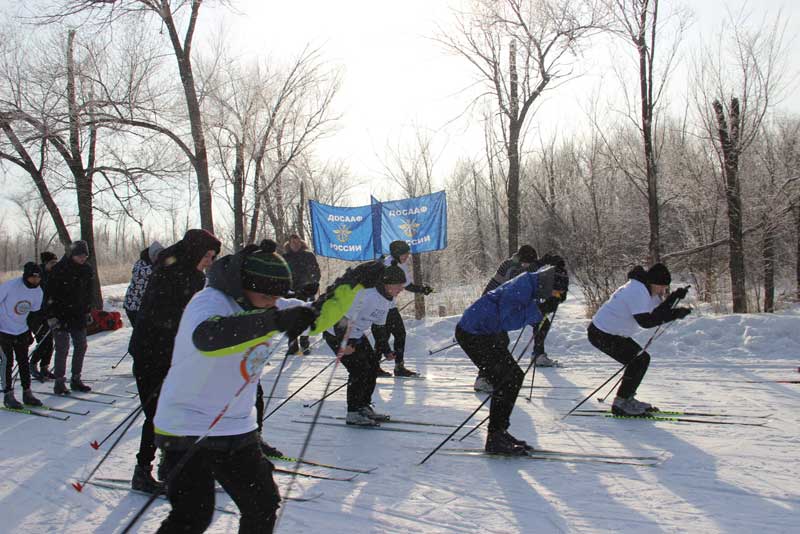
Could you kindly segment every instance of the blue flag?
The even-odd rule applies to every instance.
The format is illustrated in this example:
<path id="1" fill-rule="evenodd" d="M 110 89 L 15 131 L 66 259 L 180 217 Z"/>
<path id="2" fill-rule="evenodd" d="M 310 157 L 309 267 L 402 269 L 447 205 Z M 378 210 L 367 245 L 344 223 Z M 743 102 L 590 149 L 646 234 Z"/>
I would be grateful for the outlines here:
<path id="1" fill-rule="evenodd" d="M 361 261 L 370 260 L 375 257 L 375 248 L 373 240 L 373 206 L 347 207 L 338 207 L 326 205 L 313 201 L 309 201 L 309 208 L 312 228 L 314 252 L 318 255 L 352 261 Z"/>
<path id="2" fill-rule="evenodd" d="M 387 202 L 379 202 L 373 198 L 373 206 L 380 206 L 380 238 L 375 240 L 376 251 L 385 254 L 389 254 L 389 246 L 392 241 L 399 240 L 404 240 L 410 245 L 412 253 L 428 252 L 447 248 L 447 205 L 444 191 L 428 195 Z"/>

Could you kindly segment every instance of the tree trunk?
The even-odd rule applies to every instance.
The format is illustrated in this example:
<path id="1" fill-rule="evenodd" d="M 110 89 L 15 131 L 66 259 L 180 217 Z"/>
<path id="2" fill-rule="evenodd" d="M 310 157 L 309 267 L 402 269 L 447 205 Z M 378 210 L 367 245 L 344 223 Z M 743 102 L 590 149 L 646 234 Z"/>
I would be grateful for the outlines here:
<path id="1" fill-rule="evenodd" d="M 412 270 L 414 283 L 422 285 L 423 272 L 421 258 L 421 254 L 412 254 Z M 419 320 L 425 318 L 426 314 L 425 307 L 425 300 L 424 295 L 420 294 L 414 294 L 415 319 Z"/>
<path id="2" fill-rule="evenodd" d="M 473 191 L 474 215 L 476 226 L 476 234 L 478 246 L 477 252 L 478 256 L 477 266 L 480 273 L 487 273 L 487 249 L 483 231 L 482 220 L 480 209 L 481 204 L 478 193 L 478 175 L 474 168 L 472 169 L 473 181 Z"/>
<path id="3" fill-rule="evenodd" d="M 796 264 L 796 298 L 799 303 L 800 301 L 800 205 L 795 206 L 796 247 L 796 256 L 795 260 Z"/>
<path id="4" fill-rule="evenodd" d="M 727 208 L 729 232 L 729 263 L 733 308 L 733 313 L 747 313 L 743 233 L 742 209 L 738 170 L 740 113 L 738 98 L 731 98 L 730 127 L 729 131 L 721 103 L 716 99 L 713 104 L 718 126 L 718 134 L 723 156 L 723 170 Z"/>
<path id="5" fill-rule="evenodd" d="M 235 167 L 233 173 L 233 192 L 234 224 L 234 251 L 237 252 L 245 245 L 244 226 L 244 218 L 245 216 L 243 207 L 244 187 L 244 177 L 245 173 L 244 166 L 244 145 L 241 141 L 237 141 L 236 146 L 236 150 Z"/>
<path id="6" fill-rule="evenodd" d="M 764 279 L 764 312 L 769 313 L 774 312 L 775 274 L 775 250 L 774 246 L 775 236 L 775 229 L 765 219 L 764 224 L 763 249 Z"/>
<path id="7" fill-rule="evenodd" d="M 299 203 L 297 211 L 297 233 L 301 239 L 305 241 L 304 215 L 305 203 L 305 199 L 304 182 L 300 181 L 300 196 Z"/>
<path id="8" fill-rule="evenodd" d="M 518 249 L 519 229 L 519 193 L 520 173 L 519 140 L 522 124 L 519 118 L 519 102 L 518 75 L 516 65 L 516 42 L 512 39 L 510 43 L 509 56 L 510 89 L 509 98 L 509 111 L 508 124 L 509 132 L 507 151 L 509 162 L 507 189 L 508 215 L 508 253 L 510 257 Z"/>

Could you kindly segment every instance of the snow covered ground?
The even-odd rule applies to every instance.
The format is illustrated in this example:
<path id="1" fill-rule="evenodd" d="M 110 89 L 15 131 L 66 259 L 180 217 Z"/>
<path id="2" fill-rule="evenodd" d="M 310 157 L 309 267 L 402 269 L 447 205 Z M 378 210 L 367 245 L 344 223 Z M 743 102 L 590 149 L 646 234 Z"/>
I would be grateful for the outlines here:
<path id="1" fill-rule="evenodd" d="M 741 415 L 713 420 L 756 422 L 764 420 L 744 417 L 771 414 L 763 427 L 580 417 L 559 418 L 620 366 L 588 345 L 581 301 L 571 297 L 561 309 L 548 339 L 548 352 L 566 365 L 563 369 L 537 369 L 532 401 L 527 402 L 529 375 L 512 418 L 511 432 L 538 447 L 620 455 L 661 455 L 665 460 L 656 467 L 459 456 L 440 451 L 420 467 L 420 460 L 444 439 L 449 427 L 393 426 L 431 433 L 393 432 L 324 424 L 315 429 L 307 458 L 346 466 L 378 468 L 349 482 L 299 479 L 292 493 L 324 492 L 317 501 L 285 503 L 277 532 L 312 533 L 424 532 L 429 533 L 673 532 L 734 533 L 797 532 L 800 513 L 800 470 L 798 466 L 800 385 L 770 381 L 800 379 L 800 309 L 769 315 L 692 316 L 671 326 L 651 347 L 652 364 L 637 397 L 667 408 Z M 85 476 L 112 443 L 95 452 L 88 443 L 105 435 L 138 405 L 136 398 L 119 399 L 111 406 L 42 396 L 51 406 L 92 411 L 88 416 L 73 416 L 65 422 L 0 411 L 0 517 L 0 533 L 119 532 L 145 500 L 140 495 L 88 486 L 79 494 L 69 484 Z M 397 419 L 459 424 L 482 400 L 470 390 L 476 371 L 458 346 L 430 357 L 427 350 L 450 343 L 457 317 L 407 323 L 409 338 L 406 363 L 426 374 L 428 380 L 379 379 L 375 407 Z M 126 328 L 90 337 L 84 375 L 97 390 L 123 395 L 135 389 L 129 358 L 113 372 L 110 367 L 125 353 L 130 330 Z M 326 372 L 266 422 L 265 439 L 291 456 L 299 453 L 308 429 L 313 410 L 302 406 L 320 397 L 330 373 Z M 330 361 L 331 353 L 321 345 L 309 356 L 291 358 L 276 389 L 272 407 Z M 132 474 L 138 442 L 138 425 L 127 434 L 96 476 L 128 478 Z M 170 505 L 158 500 L 133 531 L 154 533 Z M 218 513 L 208 532 L 236 532 L 237 517 Z M 324 403 L 323 415 L 344 416 L 344 389 Z M 485 434 L 479 430 L 473 437 L 444 446 L 481 448 Z M 281 359 L 276 357 L 262 381 L 266 393 L 271 390 Z M 111 286 L 105 289 L 109 301 L 118 303 L 125 286 Z M 235 509 L 227 495 L 218 494 L 217 503 Z M 332 381 L 336 386 L 346 379 L 341 367 Z M 582 407 L 596 409 L 606 406 L 593 399 Z M 275 475 L 285 493 L 289 477 Z M 51 391 L 51 385 L 34 384 L 34 390 Z M 307 468 L 316 472 L 342 475 L 347 473 Z"/>

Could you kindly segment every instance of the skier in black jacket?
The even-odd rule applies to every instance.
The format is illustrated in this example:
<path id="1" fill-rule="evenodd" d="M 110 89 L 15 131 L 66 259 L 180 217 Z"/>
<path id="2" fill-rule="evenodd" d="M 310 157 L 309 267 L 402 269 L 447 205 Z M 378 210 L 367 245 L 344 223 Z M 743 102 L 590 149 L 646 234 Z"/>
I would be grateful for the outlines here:
<path id="1" fill-rule="evenodd" d="M 155 450 L 153 422 L 161 386 L 170 366 L 174 342 L 183 311 L 193 295 L 204 288 L 206 280 L 204 272 L 210 265 L 220 250 L 221 243 L 214 235 L 202 229 L 190 229 L 181 240 L 160 252 L 140 305 L 128 350 L 134 361 L 133 370 L 141 403 L 145 414 L 136 466 L 132 480 L 132 488 L 149 492 L 160 490 L 160 486 L 152 477 L 151 473 Z"/>
<path id="2" fill-rule="evenodd" d="M 30 356 L 30 368 L 32 377 L 42 383 L 49 379 L 54 379 L 55 375 L 51 372 L 49 368 L 53 353 L 53 338 L 44 311 L 40 310 L 29 314 L 27 319 L 28 325 L 35 338 L 37 344 Z M 51 252 L 45 251 L 40 254 L 41 266 L 41 280 L 39 285 L 44 292 L 51 271 L 58 262 L 58 257 Z"/>
<path id="3" fill-rule="evenodd" d="M 81 381 L 82 366 L 87 346 L 86 335 L 86 325 L 91 322 L 90 308 L 91 302 L 91 286 L 94 275 L 90 266 L 86 264 L 89 257 L 88 244 L 80 239 L 71 244 L 69 251 L 53 268 L 47 280 L 44 297 L 44 313 L 52 333 L 55 349 L 55 378 L 54 393 L 62 395 L 71 393 L 66 384 L 66 364 L 71 337 L 73 348 L 70 388 L 86 393 L 92 389 Z"/>
<path id="4" fill-rule="evenodd" d="M 306 243 L 296 234 L 292 234 L 289 239 L 284 245 L 284 252 L 283 257 L 289 266 L 292 274 L 292 290 L 295 298 L 309 302 L 314 300 L 318 292 L 321 275 L 319 266 L 316 257 L 313 252 L 309 251 Z M 309 340 L 307 336 L 302 336 L 298 339 L 289 339 L 288 354 L 297 354 L 301 349 L 304 355 L 309 354 Z"/>

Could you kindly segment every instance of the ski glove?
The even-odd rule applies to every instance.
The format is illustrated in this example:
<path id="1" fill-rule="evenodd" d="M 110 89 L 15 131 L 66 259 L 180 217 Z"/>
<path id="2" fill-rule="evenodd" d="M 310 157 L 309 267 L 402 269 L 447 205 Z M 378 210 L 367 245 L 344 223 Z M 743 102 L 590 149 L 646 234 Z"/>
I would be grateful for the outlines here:
<path id="1" fill-rule="evenodd" d="M 276 324 L 281 331 L 285 331 L 289 339 L 296 338 L 315 322 L 318 316 L 311 308 L 299 306 L 276 312 Z"/>
<path id="2" fill-rule="evenodd" d="M 50 329 L 52 330 L 60 328 L 60 322 L 58 318 L 52 317 L 47 319 L 47 323 Z"/>
<path id="3" fill-rule="evenodd" d="M 683 287 L 676 289 L 678 290 L 673 291 L 671 295 L 675 295 L 678 300 L 682 300 L 682 299 L 686 298 L 687 294 L 688 294 L 689 286 L 685 286 L 687 287 Z"/>
<path id="4" fill-rule="evenodd" d="M 431 288 L 433 287 L 427 285 L 423 285 L 422 288 L 422 294 L 425 295 L 429 295 L 434 292 L 434 288 Z"/>
<path id="5" fill-rule="evenodd" d="M 672 320 L 679 319 L 683 319 L 691 313 L 691 309 L 687 307 L 679 307 L 672 310 Z"/>

